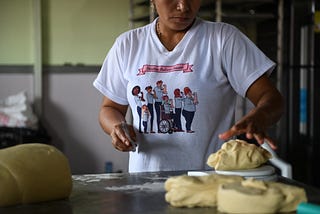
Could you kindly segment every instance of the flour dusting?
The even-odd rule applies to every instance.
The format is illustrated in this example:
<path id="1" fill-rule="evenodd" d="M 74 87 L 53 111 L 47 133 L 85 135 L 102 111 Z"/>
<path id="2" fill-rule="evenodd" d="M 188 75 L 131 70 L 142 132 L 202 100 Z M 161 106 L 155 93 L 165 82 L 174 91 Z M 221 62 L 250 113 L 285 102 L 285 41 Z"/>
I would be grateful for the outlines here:
<path id="1" fill-rule="evenodd" d="M 164 186 L 164 182 L 149 182 L 139 185 L 133 185 L 117 186 L 105 187 L 106 190 L 115 191 L 137 191 L 154 192 L 165 191 Z"/>
<path id="2" fill-rule="evenodd" d="M 107 174 L 96 174 L 78 175 L 74 175 L 72 176 L 73 180 L 78 181 L 80 181 L 90 183 L 95 182 L 99 182 L 104 179 L 120 179 L 124 177 L 123 173 L 109 173 Z"/>

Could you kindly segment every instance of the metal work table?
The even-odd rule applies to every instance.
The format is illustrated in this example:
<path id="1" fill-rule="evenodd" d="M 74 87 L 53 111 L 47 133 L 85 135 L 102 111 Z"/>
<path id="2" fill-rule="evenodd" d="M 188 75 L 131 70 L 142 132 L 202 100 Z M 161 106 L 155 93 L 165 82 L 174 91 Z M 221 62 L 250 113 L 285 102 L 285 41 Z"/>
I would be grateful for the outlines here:
<path id="1" fill-rule="evenodd" d="M 116 173 L 88 175 L 73 175 L 73 190 L 69 199 L 34 204 L 11 206 L 13 207 L 0 208 L 0 213 L 11 214 L 61 214 L 87 214 L 108 213 L 112 214 L 139 213 L 156 214 L 160 213 L 175 214 L 195 214 L 218 213 L 215 208 L 176 208 L 171 206 L 166 202 L 164 197 L 165 193 L 164 187 L 164 183 L 167 178 L 171 176 L 186 174 L 186 172 L 155 172 L 151 173 L 126 173 L 122 174 Z M 279 176 L 277 181 L 298 186 L 305 188 L 307 193 L 309 202 L 313 203 L 320 204 L 320 190 Z"/>

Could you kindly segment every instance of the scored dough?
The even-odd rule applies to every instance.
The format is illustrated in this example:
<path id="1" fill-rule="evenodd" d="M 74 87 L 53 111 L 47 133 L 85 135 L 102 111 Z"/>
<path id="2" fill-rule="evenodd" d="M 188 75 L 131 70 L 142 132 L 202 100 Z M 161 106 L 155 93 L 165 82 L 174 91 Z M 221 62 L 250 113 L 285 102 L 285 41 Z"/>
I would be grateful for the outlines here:
<path id="1" fill-rule="evenodd" d="M 165 183 L 165 189 L 166 191 L 165 200 L 173 206 L 178 207 L 213 207 L 217 206 L 219 211 L 229 213 L 247 213 L 249 214 L 287 212 L 291 212 L 296 210 L 299 203 L 307 201 L 305 189 L 281 183 L 250 179 L 246 180 L 242 177 L 233 175 L 212 174 L 203 176 L 188 176 L 184 175 L 169 178 Z M 266 150 L 253 144 L 249 144 L 241 140 L 232 140 L 225 143 L 219 151 L 209 156 L 207 164 L 217 170 L 231 170 L 252 169 L 258 167 L 270 159 L 272 155 Z"/>
<path id="2" fill-rule="evenodd" d="M 44 144 L 22 144 L 19 145 L 0 150 L 0 206 L 6 206 L 19 204 L 40 202 L 66 198 L 70 195 L 72 188 L 72 179 L 69 164 L 67 158 L 59 150 L 52 146 Z"/>
<path id="3" fill-rule="evenodd" d="M 173 206 L 178 207 L 213 207 L 217 206 L 217 198 L 216 196 L 219 184 L 234 182 L 243 180 L 243 178 L 239 176 L 230 176 L 214 174 L 204 176 L 187 176 L 185 175 L 172 177 L 168 179 L 165 183 L 165 189 L 167 192 L 165 196 L 165 200 Z"/>
<path id="4" fill-rule="evenodd" d="M 266 162 L 272 157 L 271 153 L 264 149 L 253 144 L 250 144 L 245 141 L 236 139 L 237 140 L 231 140 L 223 144 L 220 150 L 210 155 L 207 160 L 207 164 L 212 167 L 216 170 L 231 170 L 248 169 L 252 169 L 260 166 Z"/>
<path id="5" fill-rule="evenodd" d="M 241 213 L 252 214 L 267 213 L 292 212 L 296 210 L 298 205 L 302 202 L 307 202 L 306 191 L 302 188 L 277 182 L 266 181 L 251 179 L 244 180 L 242 177 L 238 176 L 227 175 L 211 174 L 212 175 L 200 176 L 190 176 L 182 175 L 169 178 L 165 183 L 165 190 L 167 191 L 165 195 L 165 200 L 173 206 L 176 207 L 217 207 L 220 212 L 227 213 Z"/>
<path id="6" fill-rule="evenodd" d="M 292 212 L 296 210 L 299 203 L 307 201 L 305 190 L 301 188 L 276 182 L 266 182 L 259 180 L 249 179 L 241 182 L 229 183 L 220 185 L 218 190 L 217 197 L 218 210 L 221 212 L 232 213 L 256 213 L 254 214 L 263 213 Z"/>

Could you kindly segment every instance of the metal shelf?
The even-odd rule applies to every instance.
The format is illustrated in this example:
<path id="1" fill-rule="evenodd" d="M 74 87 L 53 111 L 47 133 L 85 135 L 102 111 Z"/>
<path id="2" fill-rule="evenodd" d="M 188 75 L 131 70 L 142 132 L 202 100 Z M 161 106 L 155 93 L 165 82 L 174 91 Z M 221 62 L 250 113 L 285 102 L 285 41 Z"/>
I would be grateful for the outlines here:
<path id="1" fill-rule="evenodd" d="M 201 18 L 212 21 L 224 21 L 229 22 L 233 20 L 240 20 L 238 19 L 246 20 L 250 19 L 256 21 L 264 20 L 269 19 L 278 19 L 278 1 L 274 0 L 203 0 L 198 14 Z M 142 24 L 146 24 L 153 20 L 156 16 L 155 12 L 152 7 L 150 7 L 150 0 L 130 0 L 130 19 L 129 19 L 131 28 L 135 28 L 137 23 Z M 141 10 L 148 11 L 147 13 L 142 13 L 141 15 Z"/>
<path id="2" fill-rule="evenodd" d="M 134 2 L 135 7 L 136 6 L 148 6 L 149 8 L 150 4 L 150 1 L 146 0 L 144 1 L 142 1 Z"/>
<path id="3" fill-rule="evenodd" d="M 152 7 L 150 5 L 150 0 L 130 0 L 130 15 L 129 22 L 130 28 L 134 28 L 139 26 L 140 25 L 144 25 L 152 21 L 154 14 Z"/>

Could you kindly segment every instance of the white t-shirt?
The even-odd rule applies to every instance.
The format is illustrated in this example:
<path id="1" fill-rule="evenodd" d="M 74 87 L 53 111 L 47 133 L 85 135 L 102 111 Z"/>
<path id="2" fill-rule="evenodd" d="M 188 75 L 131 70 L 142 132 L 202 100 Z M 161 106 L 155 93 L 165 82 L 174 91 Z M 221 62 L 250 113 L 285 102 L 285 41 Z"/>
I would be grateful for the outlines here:
<path id="1" fill-rule="evenodd" d="M 173 51 L 168 51 L 162 44 L 158 38 L 155 31 L 156 20 L 148 25 L 143 27 L 131 30 L 119 36 L 110 50 L 94 83 L 95 87 L 105 96 L 117 103 L 124 105 L 130 104 L 133 115 L 133 121 L 137 134 L 138 147 L 135 152 L 130 152 L 129 165 L 129 172 L 189 170 L 199 170 L 210 169 L 206 164 L 208 156 L 219 149 L 223 142 L 218 138 L 219 134 L 229 129 L 234 123 L 236 100 L 236 93 L 244 97 L 249 86 L 262 75 L 267 72 L 271 72 L 275 64 L 262 53 L 248 38 L 237 29 L 229 24 L 209 22 L 198 18 Z M 196 106 L 192 112 L 182 109 L 181 118 L 183 132 L 175 132 L 174 120 L 175 112 L 171 113 L 170 118 L 164 121 L 165 125 L 171 123 L 165 121 L 172 121 L 168 132 L 160 133 L 166 130 L 165 126 L 158 128 L 158 122 L 164 118 L 163 107 L 155 100 L 153 108 L 154 113 L 153 128 L 156 133 L 140 133 L 139 126 L 140 117 L 132 90 L 136 86 L 140 86 L 142 92 L 146 94 L 145 87 L 150 85 L 155 89 L 156 83 L 161 80 L 166 87 L 165 95 L 174 100 L 174 89 L 180 89 L 183 94 L 182 98 L 187 99 L 186 93 L 196 94 L 196 97 L 192 96 L 192 100 L 198 100 L 191 105 Z"/>

